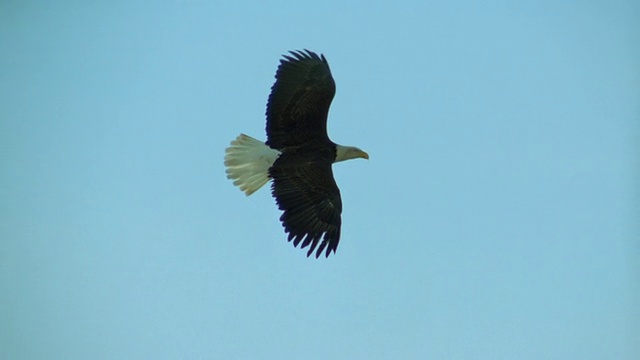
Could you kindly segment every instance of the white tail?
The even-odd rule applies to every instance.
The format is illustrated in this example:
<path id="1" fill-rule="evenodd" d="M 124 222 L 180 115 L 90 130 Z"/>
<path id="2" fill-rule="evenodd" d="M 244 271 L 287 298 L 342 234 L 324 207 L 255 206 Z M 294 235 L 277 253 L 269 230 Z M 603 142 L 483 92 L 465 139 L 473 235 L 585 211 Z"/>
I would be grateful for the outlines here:
<path id="1" fill-rule="evenodd" d="M 264 143 L 258 140 L 241 133 L 225 151 L 224 163 L 226 167 L 227 178 L 232 179 L 235 186 L 237 186 L 248 196 L 255 192 L 269 181 L 269 176 L 268 171 L 280 154 L 277 150 L 271 148 Z"/>

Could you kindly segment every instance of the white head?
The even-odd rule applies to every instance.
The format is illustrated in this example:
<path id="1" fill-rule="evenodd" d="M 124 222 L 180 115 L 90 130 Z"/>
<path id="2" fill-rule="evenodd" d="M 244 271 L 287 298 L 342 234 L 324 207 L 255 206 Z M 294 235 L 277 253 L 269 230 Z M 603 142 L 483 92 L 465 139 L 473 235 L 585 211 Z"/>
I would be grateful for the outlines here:
<path id="1" fill-rule="evenodd" d="M 336 158 L 334 162 L 338 162 L 346 160 L 358 158 L 369 159 L 369 155 L 362 150 L 356 147 L 336 145 Z"/>

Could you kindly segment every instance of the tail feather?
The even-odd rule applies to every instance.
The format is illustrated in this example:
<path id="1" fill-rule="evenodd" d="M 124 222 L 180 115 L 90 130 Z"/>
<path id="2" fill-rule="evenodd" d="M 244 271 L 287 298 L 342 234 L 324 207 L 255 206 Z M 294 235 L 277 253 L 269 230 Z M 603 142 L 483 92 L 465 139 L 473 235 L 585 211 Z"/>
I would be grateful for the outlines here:
<path id="1" fill-rule="evenodd" d="M 233 184 L 237 186 L 248 196 L 255 192 L 269 181 L 269 169 L 280 154 L 277 150 L 271 148 L 262 142 L 244 134 L 240 134 L 225 151 L 224 163 L 226 167 L 227 178 L 232 179 Z"/>

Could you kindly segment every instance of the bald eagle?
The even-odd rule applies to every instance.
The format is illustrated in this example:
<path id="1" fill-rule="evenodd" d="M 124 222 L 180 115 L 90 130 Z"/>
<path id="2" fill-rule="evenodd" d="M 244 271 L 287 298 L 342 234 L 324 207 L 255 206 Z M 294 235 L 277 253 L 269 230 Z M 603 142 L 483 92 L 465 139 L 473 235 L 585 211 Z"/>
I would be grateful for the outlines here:
<path id="1" fill-rule="evenodd" d="M 266 143 L 243 134 L 239 135 L 226 150 L 224 161 L 228 178 L 248 196 L 272 179 L 271 191 L 282 214 L 280 219 L 289 239 L 297 247 L 300 243 L 302 249 L 308 246 L 307 258 L 315 251 L 316 259 L 325 251 L 325 257 L 336 251 L 340 238 L 342 204 L 340 192 L 332 173 L 332 163 L 358 158 L 369 159 L 368 154 L 356 147 L 337 145 L 329 139 L 326 126 L 329 108 L 335 93 L 335 84 L 326 58 L 311 51 L 300 51 L 292 51 L 281 59 L 268 100 L 266 112 Z"/>

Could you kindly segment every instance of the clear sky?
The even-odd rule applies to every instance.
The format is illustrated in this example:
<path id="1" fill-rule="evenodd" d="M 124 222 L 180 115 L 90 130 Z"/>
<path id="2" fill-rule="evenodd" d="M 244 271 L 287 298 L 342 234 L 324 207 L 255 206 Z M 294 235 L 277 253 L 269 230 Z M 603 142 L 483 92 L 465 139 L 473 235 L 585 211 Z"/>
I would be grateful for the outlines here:
<path id="1" fill-rule="evenodd" d="M 0 4 L 0 359 L 640 359 L 640 191 L 640 3 L 633 1 L 414 1 L 360 2 L 338 1 L 76 1 L 40 2 L 8 0 Z M 334 166 L 344 205 L 342 239 L 335 257 L 315 259 L 288 243 L 267 186 L 248 198 L 226 179 L 222 162 L 226 145 L 241 132 L 264 140 L 264 109 L 279 59 L 286 51 L 305 48 L 326 54 L 338 88 L 328 119 L 333 141 L 366 149 L 372 159 L 348 161 Z"/>

